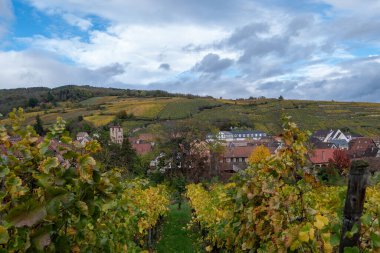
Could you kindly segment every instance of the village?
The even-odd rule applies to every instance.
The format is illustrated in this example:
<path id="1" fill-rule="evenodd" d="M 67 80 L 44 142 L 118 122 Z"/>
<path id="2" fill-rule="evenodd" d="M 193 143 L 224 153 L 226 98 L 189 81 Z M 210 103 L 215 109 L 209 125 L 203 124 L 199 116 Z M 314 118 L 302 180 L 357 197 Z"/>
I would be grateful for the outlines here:
<path id="1" fill-rule="evenodd" d="M 254 130 L 243 130 L 233 129 L 230 131 L 220 131 L 215 134 L 207 134 L 203 140 L 199 139 L 193 140 L 187 153 L 193 153 L 197 152 L 205 162 L 204 167 L 213 171 L 223 178 L 227 178 L 237 172 L 246 169 L 249 164 L 249 158 L 255 149 L 261 146 L 267 148 L 271 155 L 275 155 L 284 145 L 281 136 L 270 135 L 262 131 Z M 316 130 L 311 136 L 309 140 L 309 148 L 308 161 L 311 168 L 321 168 L 328 167 L 331 162 L 339 156 L 351 160 L 363 159 L 370 163 L 372 167 L 376 168 L 380 162 L 380 137 L 372 138 L 353 134 L 337 129 Z M 114 125 L 109 127 L 110 143 L 122 144 L 126 137 L 137 154 L 141 156 L 151 154 L 155 151 L 157 137 L 152 134 L 145 133 L 132 137 L 125 136 L 122 126 Z M 166 171 L 177 167 L 185 166 L 163 152 L 159 152 L 150 162 L 149 171 Z M 97 136 L 90 137 L 87 132 L 79 132 L 76 137 L 77 142 L 84 144 Z M 211 144 L 217 144 L 222 147 L 222 151 L 217 154 L 211 150 Z M 185 155 L 187 151 L 183 151 Z"/>

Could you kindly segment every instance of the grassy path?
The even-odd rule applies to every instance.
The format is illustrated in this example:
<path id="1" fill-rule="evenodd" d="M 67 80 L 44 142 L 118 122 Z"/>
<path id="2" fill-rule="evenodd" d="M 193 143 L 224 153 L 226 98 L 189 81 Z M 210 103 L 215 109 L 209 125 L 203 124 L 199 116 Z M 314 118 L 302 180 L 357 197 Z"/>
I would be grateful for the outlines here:
<path id="1" fill-rule="evenodd" d="M 182 205 L 181 210 L 177 210 L 177 205 L 172 205 L 170 211 L 163 226 L 163 232 L 162 237 L 160 241 L 157 246 L 157 252 L 162 253 L 187 253 L 204 252 L 200 244 L 200 235 L 192 231 L 186 229 L 186 225 L 187 225 L 191 218 L 191 211 L 189 206 L 187 202 Z"/>

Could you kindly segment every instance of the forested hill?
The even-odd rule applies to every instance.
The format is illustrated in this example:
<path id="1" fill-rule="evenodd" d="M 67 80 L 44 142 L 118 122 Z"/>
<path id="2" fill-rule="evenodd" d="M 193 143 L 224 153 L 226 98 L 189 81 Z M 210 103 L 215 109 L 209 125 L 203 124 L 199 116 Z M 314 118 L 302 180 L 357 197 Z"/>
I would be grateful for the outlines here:
<path id="1" fill-rule="evenodd" d="M 281 116 L 286 115 L 292 116 L 293 120 L 302 128 L 312 131 L 322 129 L 337 128 L 364 136 L 380 136 L 380 103 L 293 100 L 284 98 L 270 99 L 261 97 L 231 100 L 170 93 L 163 91 L 129 90 L 106 88 L 98 88 L 87 86 L 65 86 L 53 89 L 39 88 L 0 90 L 0 112 L 5 116 L 0 119 L 0 123 L 5 120 L 7 112 L 16 107 L 24 107 L 26 122 L 33 125 L 38 114 L 46 128 L 53 123 L 59 115 L 69 122 L 74 122 L 73 127 L 76 131 L 87 130 L 79 127 L 76 122 L 85 123 L 94 128 L 106 126 L 112 122 L 122 125 L 126 132 L 132 132 L 136 129 L 142 129 L 147 132 L 155 133 L 164 125 L 170 123 L 183 123 L 188 126 L 194 126 L 204 132 L 217 129 L 227 130 L 231 127 L 245 128 L 261 130 L 271 134 L 277 134 L 282 128 Z"/>
<path id="2" fill-rule="evenodd" d="M 54 103 L 68 101 L 76 101 L 76 102 L 95 97 L 112 96 L 135 97 L 178 97 L 180 96 L 195 97 L 190 95 L 175 94 L 159 90 L 138 90 L 124 89 L 108 88 L 85 86 L 68 85 L 51 89 L 44 87 L 23 88 L 11 89 L 0 89 L 0 113 L 5 114 L 7 113 L 16 107 L 33 107 L 40 106 L 47 103 Z"/>

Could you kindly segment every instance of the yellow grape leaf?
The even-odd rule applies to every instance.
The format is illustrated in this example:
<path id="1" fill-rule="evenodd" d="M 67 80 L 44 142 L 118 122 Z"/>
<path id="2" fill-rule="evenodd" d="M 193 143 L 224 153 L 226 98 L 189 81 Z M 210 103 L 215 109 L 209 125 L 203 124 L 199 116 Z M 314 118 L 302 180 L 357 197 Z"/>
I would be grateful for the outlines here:
<path id="1" fill-rule="evenodd" d="M 294 251 L 294 250 L 298 249 L 301 245 L 301 243 L 297 240 L 295 240 L 292 244 L 290 248 L 290 250 Z"/>
<path id="2" fill-rule="evenodd" d="M 308 242 L 310 238 L 309 237 L 309 233 L 307 232 L 299 232 L 298 237 L 298 239 L 302 242 Z"/>
<path id="3" fill-rule="evenodd" d="M 323 216 L 318 214 L 317 216 L 316 214 L 316 221 L 314 222 L 314 226 L 318 228 L 319 229 L 321 229 L 330 222 L 328 220 L 327 218 Z"/>
<path id="4" fill-rule="evenodd" d="M 310 240 L 314 240 L 314 233 L 315 231 L 312 227 L 309 232 L 309 234 Z"/>
<path id="5" fill-rule="evenodd" d="M 329 233 L 323 233 L 322 235 L 322 239 L 327 242 L 331 240 L 330 239 L 331 234 Z"/>
<path id="6" fill-rule="evenodd" d="M 326 253 L 330 253 L 333 252 L 333 248 L 331 244 L 329 243 L 325 243 L 324 246 L 324 250 Z"/>

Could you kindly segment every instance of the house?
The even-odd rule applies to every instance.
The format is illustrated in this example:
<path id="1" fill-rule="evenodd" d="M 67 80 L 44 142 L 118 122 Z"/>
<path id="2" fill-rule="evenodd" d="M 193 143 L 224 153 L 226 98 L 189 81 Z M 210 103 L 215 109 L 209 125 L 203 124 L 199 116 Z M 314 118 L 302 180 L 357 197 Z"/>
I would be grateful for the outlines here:
<path id="1" fill-rule="evenodd" d="M 313 166 L 318 167 L 323 167 L 327 165 L 328 165 L 330 159 L 333 159 L 333 156 L 335 149 L 329 148 L 319 148 L 312 150 L 309 154 L 309 159 Z"/>
<path id="2" fill-rule="evenodd" d="M 160 153 L 155 159 L 150 162 L 150 170 L 147 172 L 150 173 L 156 171 L 163 173 L 164 173 L 169 170 L 170 170 L 174 167 L 175 161 L 174 163 L 173 158 L 170 158 L 166 157 L 165 153 Z"/>
<path id="3" fill-rule="evenodd" d="M 378 153 L 379 149 L 373 139 L 365 137 L 362 137 L 351 140 L 349 143 L 349 147 L 348 154 L 351 159 L 357 158 L 368 157 L 376 157 Z"/>
<path id="4" fill-rule="evenodd" d="M 330 143 L 334 144 L 337 147 L 335 148 L 346 150 L 348 150 L 349 146 L 348 143 L 350 142 L 348 142 L 344 139 L 332 139 L 334 140 L 330 140 Z"/>
<path id="5" fill-rule="evenodd" d="M 232 141 L 234 140 L 233 135 L 233 133 L 228 131 L 219 131 L 216 135 L 210 134 L 209 133 L 206 137 L 206 141 L 213 141 L 215 139 L 222 141 Z"/>
<path id="6" fill-rule="evenodd" d="M 140 155 L 144 155 L 153 151 L 153 145 L 152 147 L 151 143 L 141 143 L 135 144 L 136 143 L 132 144 L 132 148 L 136 151 L 136 153 Z"/>
<path id="7" fill-rule="evenodd" d="M 112 143 L 122 144 L 123 142 L 124 137 L 123 134 L 123 128 L 121 126 L 117 125 L 111 125 L 110 128 L 110 139 Z"/>
<path id="8" fill-rule="evenodd" d="M 211 141 L 215 139 L 222 141 L 230 141 L 249 140 L 251 139 L 258 140 L 267 136 L 266 132 L 255 130 L 233 130 L 229 131 L 220 131 L 215 135 L 209 134 L 205 137 L 207 141 Z"/>
<path id="9" fill-rule="evenodd" d="M 371 173 L 380 172 L 380 157 L 365 157 L 361 158 L 356 158 L 351 160 L 363 160 L 369 164 L 368 169 L 369 172 Z"/>
<path id="10" fill-rule="evenodd" d="M 347 141 L 347 143 L 353 138 L 351 137 L 353 136 L 344 134 L 341 130 L 337 129 L 335 130 L 329 129 L 331 130 L 319 130 L 314 133 L 312 137 L 316 138 L 323 142 L 330 142 L 333 140 L 343 140 Z"/>
<path id="11" fill-rule="evenodd" d="M 76 141 L 80 143 L 81 145 L 85 145 L 87 143 L 92 140 L 92 139 L 87 132 L 80 132 L 78 133 L 77 133 L 76 137 Z"/>
<path id="12" fill-rule="evenodd" d="M 138 137 L 139 140 L 146 142 L 151 142 L 151 143 L 155 141 L 155 136 L 152 134 L 146 133 L 142 133 L 144 134 L 140 134 Z"/>
<path id="13" fill-rule="evenodd" d="M 263 146 L 269 149 L 270 153 L 273 154 L 277 153 L 277 152 L 281 147 L 282 149 L 283 143 L 281 142 L 271 138 L 264 138 L 260 140 L 255 140 L 235 141 L 227 142 L 226 141 L 225 146 L 229 148 L 238 147 L 244 147 L 249 146 L 254 147 Z"/>
<path id="14" fill-rule="evenodd" d="M 154 143 L 146 142 L 142 140 L 141 140 L 137 137 L 129 137 L 128 139 L 132 147 L 136 152 L 136 153 L 140 155 L 144 155 L 153 151 L 153 147 Z"/>
<path id="15" fill-rule="evenodd" d="M 376 146 L 380 148 L 380 137 L 375 137 L 371 139 L 375 142 Z"/>
<path id="16" fill-rule="evenodd" d="M 148 153 L 152 152 L 155 144 L 153 141 L 154 141 L 154 136 L 150 134 L 140 134 L 139 136 L 135 137 L 129 137 L 128 139 L 131 144 L 132 148 L 136 151 L 136 153 L 140 155 L 144 155 Z"/>
<path id="17" fill-rule="evenodd" d="M 323 142 L 318 138 L 312 136 L 309 140 L 313 147 L 313 148 L 318 149 L 326 149 L 331 148 L 329 149 L 334 149 L 339 148 L 332 142 Z M 348 143 L 347 144 L 348 146 Z"/>
<path id="18" fill-rule="evenodd" d="M 257 146 L 238 146 L 234 147 L 228 147 L 225 151 L 221 158 L 220 162 L 222 170 L 225 171 L 231 171 L 236 172 L 237 171 L 246 169 L 248 166 L 248 159 L 251 154 L 256 147 Z"/>
<path id="19" fill-rule="evenodd" d="M 234 140 L 247 140 L 251 139 L 258 140 L 267 136 L 265 132 L 261 131 L 253 130 L 235 130 L 230 132 L 234 135 L 233 136 Z"/>

